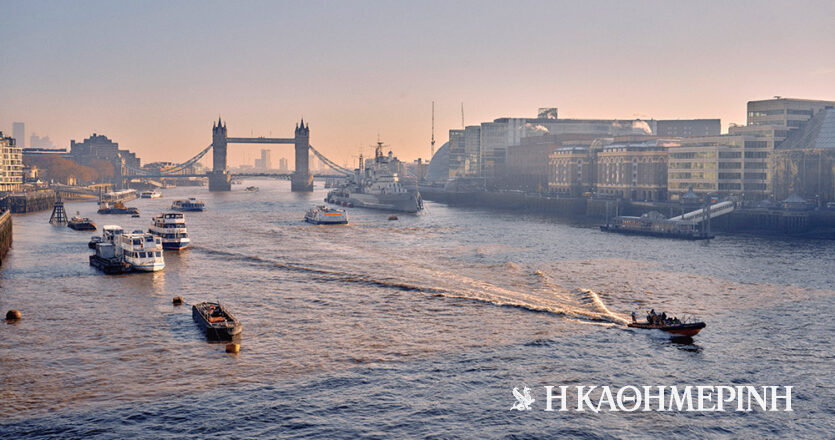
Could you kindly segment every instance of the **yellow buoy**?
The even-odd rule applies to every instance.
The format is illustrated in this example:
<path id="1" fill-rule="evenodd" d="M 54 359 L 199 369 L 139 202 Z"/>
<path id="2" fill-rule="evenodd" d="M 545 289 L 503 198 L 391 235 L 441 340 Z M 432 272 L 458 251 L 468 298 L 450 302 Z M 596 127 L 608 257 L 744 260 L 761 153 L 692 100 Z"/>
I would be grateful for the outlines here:
<path id="1" fill-rule="evenodd" d="M 183 304 L 183 298 L 180 296 L 176 296 L 178 297 L 174 297 L 172 301 L 173 305 L 178 306 Z"/>
<path id="2" fill-rule="evenodd" d="M 6 320 L 9 321 L 15 321 L 21 319 L 22 316 L 20 311 L 12 309 L 7 312 L 6 316 Z"/>
<path id="3" fill-rule="evenodd" d="M 226 352 L 229 353 L 239 353 L 240 349 L 240 345 L 235 343 L 230 343 L 226 345 Z"/>

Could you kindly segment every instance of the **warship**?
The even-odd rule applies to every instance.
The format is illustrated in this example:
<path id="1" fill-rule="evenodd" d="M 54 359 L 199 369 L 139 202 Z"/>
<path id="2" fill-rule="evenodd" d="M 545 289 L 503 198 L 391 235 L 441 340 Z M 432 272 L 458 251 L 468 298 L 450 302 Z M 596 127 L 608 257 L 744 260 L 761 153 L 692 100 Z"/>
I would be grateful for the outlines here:
<path id="1" fill-rule="evenodd" d="M 327 203 L 350 207 L 359 207 L 411 213 L 415 213 L 423 210 L 423 202 L 417 187 L 409 188 L 402 183 L 399 176 L 401 162 L 389 151 L 388 155 L 383 154 L 383 143 L 378 141 L 375 151 L 375 157 L 366 161 L 360 156 L 359 166 L 344 184 L 329 192 L 325 199 Z"/>

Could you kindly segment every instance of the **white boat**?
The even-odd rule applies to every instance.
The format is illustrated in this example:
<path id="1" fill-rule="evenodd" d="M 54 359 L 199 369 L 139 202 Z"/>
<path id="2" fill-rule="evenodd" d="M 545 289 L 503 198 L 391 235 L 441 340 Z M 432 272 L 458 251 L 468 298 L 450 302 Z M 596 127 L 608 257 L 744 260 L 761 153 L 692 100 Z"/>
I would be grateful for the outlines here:
<path id="1" fill-rule="evenodd" d="M 180 250 L 187 248 L 190 244 L 190 239 L 188 234 L 183 212 L 169 212 L 153 217 L 153 222 L 149 230 L 149 232 L 161 238 L 163 249 Z"/>
<path id="2" fill-rule="evenodd" d="M 158 198 L 163 197 L 161 193 L 155 190 L 151 191 L 144 191 L 140 194 L 141 198 Z"/>
<path id="3" fill-rule="evenodd" d="M 116 257 L 119 258 L 135 270 L 151 272 L 162 270 L 165 266 L 161 239 L 150 233 L 144 233 L 140 231 L 133 231 L 135 232 L 119 235 L 116 241 Z"/>
<path id="4" fill-rule="evenodd" d="M 348 224 L 347 213 L 343 210 L 338 210 L 321 205 L 308 210 L 305 216 L 305 221 L 310 223 L 319 225 L 330 224 Z"/>

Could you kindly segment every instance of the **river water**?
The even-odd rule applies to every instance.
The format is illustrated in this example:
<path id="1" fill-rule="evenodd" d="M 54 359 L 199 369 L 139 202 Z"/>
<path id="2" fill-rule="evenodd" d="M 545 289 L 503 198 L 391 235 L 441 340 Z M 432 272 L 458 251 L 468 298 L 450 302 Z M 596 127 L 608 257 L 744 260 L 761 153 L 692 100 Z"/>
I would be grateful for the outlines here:
<path id="1" fill-rule="evenodd" d="M 170 188 L 163 198 L 130 202 L 142 210 L 142 218 L 96 215 L 93 202 L 68 202 L 66 210 L 130 229 L 148 229 L 151 215 L 166 209 L 174 199 L 195 195 L 207 203 L 206 212 L 185 214 L 194 246 L 180 254 L 165 252 L 166 270 L 157 273 L 107 276 L 88 266 L 88 233 L 48 225 L 49 212 L 14 216 L 14 247 L 0 269 L 0 310 L 21 309 L 24 320 L 0 325 L 0 438 L 172 438 L 213 436 L 243 438 L 550 438 L 739 437 L 831 438 L 835 428 L 835 353 L 830 342 L 835 331 L 835 242 L 790 240 L 745 236 L 720 236 L 708 243 L 605 234 L 591 225 L 490 210 L 452 208 L 427 201 L 426 212 L 389 221 L 385 212 L 349 208 L 350 226 L 322 227 L 301 222 L 305 210 L 325 197 L 319 185 L 313 194 L 291 194 L 288 182 L 252 179 L 228 193 L 210 193 L 203 188 Z M 543 385 L 702 385 L 793 385 L 793 412 L 542 412 Z M 244 327 L 240 354 L 226 354 L 223 345 L 208 343 L 194 325 L 189 304 L 218 299 L 236 312 Z M 702 318 L 709 326 L 691 343 L 676 342 L 656 331 L 631 330 L 623 325 L 631 311 L 650 308 Z M 531 386 L 537 399 L 533 411 L 510 411 L 513 387 Z M 173 307 L 173 296 L 182 296 L 188 305 Z M 259 185 L 259 193 L 241 191 L 247 185 Z"/>

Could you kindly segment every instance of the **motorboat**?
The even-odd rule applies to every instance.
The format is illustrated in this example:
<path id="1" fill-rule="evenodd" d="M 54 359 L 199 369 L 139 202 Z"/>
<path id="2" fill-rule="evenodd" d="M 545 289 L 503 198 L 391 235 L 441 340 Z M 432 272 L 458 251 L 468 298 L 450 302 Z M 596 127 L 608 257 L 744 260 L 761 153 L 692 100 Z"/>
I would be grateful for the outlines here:
<path id="1" fill-rule="evenodd" d="M 664 314 L 660 315 L 648 314 L 646 322 L 641 322 L 637 321 L 634 312 L 632 318 L 632 322 L 628 323 L 628 327 L 646 329 L 655 329 L 663 331 L 679 337 L 691 337 L 697 335 L 702 329 L 706 327 L 706 323 L 699 321 L 694 321 L 680 320 L 677 318 L 669 318 Z"/>

